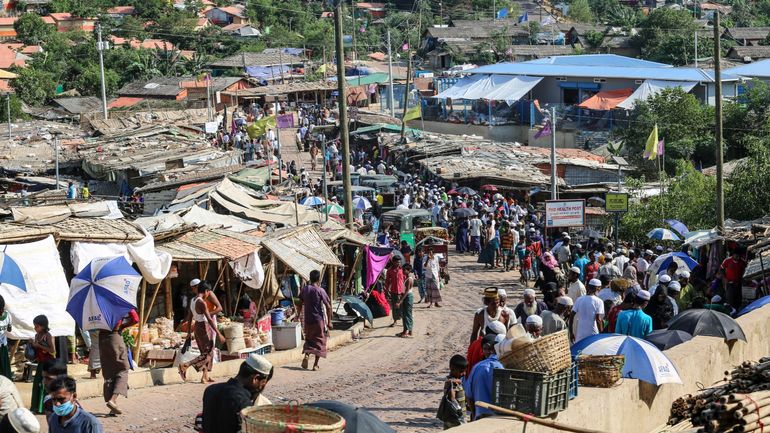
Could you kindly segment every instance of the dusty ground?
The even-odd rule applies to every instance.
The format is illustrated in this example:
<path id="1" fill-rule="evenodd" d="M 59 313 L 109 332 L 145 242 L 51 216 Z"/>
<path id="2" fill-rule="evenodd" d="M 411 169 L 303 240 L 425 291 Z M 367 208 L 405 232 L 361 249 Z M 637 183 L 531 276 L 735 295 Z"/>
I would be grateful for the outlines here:
<path id="1" fill-rule="evenodd" d="M 441 427 L 435 416 L 449 359 L 455 353 L 466 353 L 473 311 L 481 305 L 481 292 L 485 286 L 495 285 L 507 288 L 515 300 L 520 298 L 522 288 L 511 283 L 519 274 L 515 272 L 502 273 L 498 270 L 484 270 L 482 265 L 476 264 L 475 257 L 450 255 L 451 282 L 444 290 L 443 308 L 426 309 L 422 303 L 415 306 L 415 327 L 413 340 L 394 337 L 399 328 L 389 328 L 389 318 L 376 320 L 374 329 L 368 330 L 359 341 L 332 352 L 321 364 L 321 371 L 315 372 L 302 370 L 297 364 L 278 368 L 265 393 L 274 403 L 294 400 L 303 403 L 321 399 L 335 399 L 369 409 L 401 433 L 439 432 Z M 131 398 L 120 402 L 126 414 L 120 418 L 106 417 L 101 418 L 107 432 L 154 432 L 163 433 L 190 432 L 194 416 L 201 410 L 201 399 L 204 385 L 184 384 L 135 390 L 130 392 Z M 98 415 L 108 412 L 100 399 L 89 399 L 82 402 L 86 409 Z"/>

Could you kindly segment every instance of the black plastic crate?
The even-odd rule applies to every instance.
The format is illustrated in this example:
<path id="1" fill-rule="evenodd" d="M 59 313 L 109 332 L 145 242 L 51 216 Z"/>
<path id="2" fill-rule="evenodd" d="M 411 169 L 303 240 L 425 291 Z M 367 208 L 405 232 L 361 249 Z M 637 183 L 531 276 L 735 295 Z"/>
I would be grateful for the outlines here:
<path id="1" fill-rule="evenodd" d="M 544 417 L 567 408 L 569 399 L 572 377 L 572 368 L 568 368 L 560 372 L 552 374 L 506 369 L 495 369 L 493 373 L 493 399 L 495 405 L 540 417 Z"/>

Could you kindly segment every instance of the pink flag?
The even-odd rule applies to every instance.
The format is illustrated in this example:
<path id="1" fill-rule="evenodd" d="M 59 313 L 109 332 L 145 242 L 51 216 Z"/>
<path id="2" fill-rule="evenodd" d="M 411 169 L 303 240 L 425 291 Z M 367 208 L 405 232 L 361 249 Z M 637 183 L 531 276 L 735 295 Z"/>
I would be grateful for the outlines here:
<path id="1" fill-rule="evenodd" d="M 657 151 L 658 155 L 664 155 L 664 139 L 661 139 L 658 143 L 658 147 Z"/>
<path id="2" fill-rule="evenodd" d="M 378 255 L 367 246 L 365 246 L 364 250 L 366 261 L 366 290 L 374 284 L 381 273 L 387 265 L 391 257 L 390 250 L 384 255 Z"/>

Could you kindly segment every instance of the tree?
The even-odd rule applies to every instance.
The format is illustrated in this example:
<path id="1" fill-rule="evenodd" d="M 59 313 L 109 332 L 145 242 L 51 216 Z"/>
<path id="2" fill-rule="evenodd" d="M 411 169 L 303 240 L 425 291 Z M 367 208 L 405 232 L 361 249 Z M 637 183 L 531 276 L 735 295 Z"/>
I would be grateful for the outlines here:
<path id="1" fill-rule="evenodd" d="M 39 15 L 32 13 L 25 13 L 14 22 L 14 28 L 17 34 L 17 38 L 26 45 L 38 45 L 48 37 L 52 33 L 55 31 L 53 26 L 45 23 Z"/>
<path id="2" fill-rule="evenodd" d="M 692 230 L 713 228 L 716 224 L 716 178 L 699 173 L 690 163 L 680 160 L 677 164 L 674 178 L 664 180 L 665 190 L 664 194 L 644 199 L 641 194 L 641 188 L 646 178 L 632 179 L 627 179 L 626 184 L 631 194 L 632 201 L 629 207 L 629 211 L 622 216 L 621 223 L 621 231 L 623 239 L 641 242 L 647 240 L 646 233 L 653 228 L 661 227 L 664 219 L 672 218 L 681 221 Z"/>
<path id="3" fill-rule="evenodd" d="M 766 181 L 770 175 L 770 141 L 766 138 L 753 138 L 749 146 L 749 155 L 746 160 L 738 165 L 729 178 L 730 186 L 730 194 L 725 194 L 726 202 L 726 209 L 729 217 L 742 220 L 754 219 L 770 215 L 770 190 L 766 186 Z"/>
<path id="4" fill-rule="evenodd" d="M 78 77 L 76 83 L 76 87 L 81 94 L 92 96 L 100 95 L 101 91 L 101 81 L 99 64 L 90 64 L 83 69 Z M 105 82 L 107 95 L 113 95 L 117 90 L 120 83 L 120 77 L 118 73 L 111 69 L 105 67 Z"/>
<path id="5" fill-rule="evenodd" d="M 638 101 L 630 112 L 628 119 L 628 127 L 621 132 L 628 152 L 629 160 L 652 179 L 658 175 L 654 164 L 643 159 L 643 155 L 647 139 L 654 126 L 658 124 L 659 138 L 665 141 L 666 163 L 669 170 L 674 167 L 676 159 L 692 160 L 708 165 L 714 162 L 713 109 L 700 103 L 694 96 L 678 87 L 664 90 L 646 101 Z"/>
<path id="6" fill-rule="evenodd" d="M 569 10 L 569 17 L 576 21 L 586 23 L 593 21 L 593 15 L 589 5 L 588 0 L 574 0 L 571 4 Z"/>
<path id="7" fill-rule="evenodd" d="M 52 73 L 32 67 L 25 68 L 16 68 L 14 72 L 17 74 L 17 78 L 11 81 L 11 85 L 14 89 L 19 98 L 29 105 L 41 105 L 55 96 L 57 84 Z"/>
<path id="8" fill-rule="evenodd" d="M 23 119 L 29 117 L 22 111 L 22 102 L 20 98 L 16 95 L 10 95 L 10 106 L 11 120 Z M 3 122 L 7 122 L 8 116 L 7 104 L 4 98 L 0 102 L 0 118 Z"/>
<path id="9" fill-rule="evenodd" d="M 694 34 L 699 28 L 690 15 L 689 11 L 666 8 L 660 8 L 653 10 L 642 24 L 640 32 L 635 40 L 642 50 L 643 57 L 650 60 L 672 64 L 677 66 L 688 64 L 693 60 L 694 44 Z M 699 41 L 699 56 L 713 52 L 713 40 L 702 37 Z"/>
<path id="10" fill-rule="evenodd" d="M 726 154 L 728 159 L 744 158 L 747 154 L 747 148 L 756 137 L 770 136 L 770 85 L 758 80 L 752 80 L 744 86 L 746 90 L 738 102 L 724 104 L 724 115 Z"/>
<path id="11" fill-rule="evenodd" d="M 593 48 L 599 48 L 603 44 L 604 38 L 604 33 L 592 30 L 588 30 L 590 31 L 586 32 L 585 38 L 588 44 Z"/>
<path id="12" fill-rule="evenodd" d="M 168 14 L 172 10 L 171 3 L 165 0 L 134 0 L 130 3 L 135 7 L 135 13 L 139 17 L 150 20 L 156 20 Z"/>

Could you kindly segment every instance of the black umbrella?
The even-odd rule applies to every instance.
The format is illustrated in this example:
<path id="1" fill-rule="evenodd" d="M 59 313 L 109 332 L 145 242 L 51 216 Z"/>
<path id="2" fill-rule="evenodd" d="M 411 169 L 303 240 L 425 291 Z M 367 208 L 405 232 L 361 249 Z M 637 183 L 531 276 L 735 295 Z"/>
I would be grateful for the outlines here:
<path id="1" fill-rule="evenodd" d="M 663 329 L 654 331 L 645 337 L 644 339 L 653 344 L 660 350 L 666 350 L 679 344 L 683 343 L 692 339 L 692 335 L 685 331 L 680 330 Z"/>
<path id="2" fill-rule="evenodd" d="M 744 332 L 738 323 L 731 317 L 723 313 L 711 310 L 703 309 L 691 309 L 683 312 L 674 317 L 669 324 L 668 329 L 673 330 L 680 330 L 688 332 L 693 336 L 710 336 L 721 337 L 727 340 L 739 340 L 747 341 Z"/>
<path id="3" fill-rule="evenodd" d="M 471 188 L 467 187 L 459 187 L 455 189 L 455 193 L 456 192 L 461 195 L 468 195 L 472 196 L 477 195 L 477 192 Z"/>
<path id="4" fill-rule="evenodd" d="M 359 313 L 362 317 L 368 321 L 373 325 L 373 315 L 370 309 L 363 300 L 355 296 L 346 295 L 341 297 L 350 307 L 352 309 Z"/>
<path id="5" fill-rule="evenodd" d="M 458 208 L 454 210 L 454 215 L 457 217 L 463 218 L 475 216 L 478 215 L 476 211 L 470 208 Z"/>
<path id="6" fill-rule="evenodd" d="M 334 412 L 342 416 L 346 422 L 345 433 L 395 433 L 397 432 L 369 411 L 364 409 L 358 408 L 338 401 L 328 400 L 317 401 L 308 405 Z"/>

